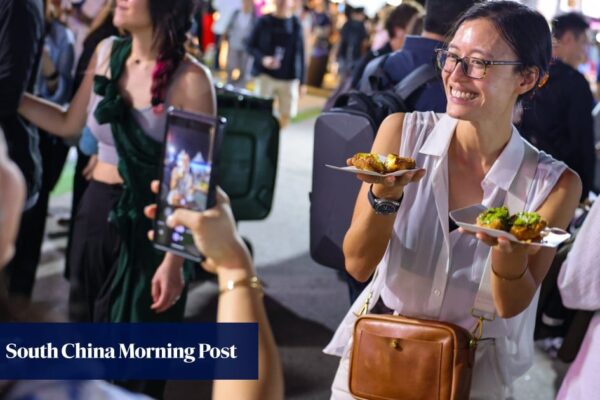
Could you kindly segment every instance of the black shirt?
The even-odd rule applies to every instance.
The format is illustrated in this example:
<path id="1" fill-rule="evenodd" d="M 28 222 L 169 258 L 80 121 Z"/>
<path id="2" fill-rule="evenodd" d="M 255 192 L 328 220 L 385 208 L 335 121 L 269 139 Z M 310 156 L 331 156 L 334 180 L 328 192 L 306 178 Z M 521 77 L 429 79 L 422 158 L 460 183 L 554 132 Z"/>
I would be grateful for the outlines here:
<path id="1" fill-rule="evenodd" d="M 43 17 L 41 0 L 0 0 L 0 126 L 4 130 L 10 158 L 18 165 L 26 180 L 28 196 L 28 207 L 35 201 L 41 182 L 41 159 L 39 149 L 39 138 L 36 128 L 27 124 L 23 119 L 18 116 L 17 111 L 23 92 L 27 90 L 31 91 L 35 82 L 43 37 Z"/>
<path id="2" fill-rule="evenodd" d="M 259 18 L 251 34 L 248 39 L 248 44 L 247 48 L 248 52 L 254 56 L 253 75 L 257 75 L 261 73 L 267 74 L 277 79 L 288 80 L 298 79 L 303 81 L 304 73 L 304 49 L 302 29 L 298 20 L 295 16 L 283 19 L 270 14 Z M 262 58 L 266 56 L 274 56 L 279 58 L 281 63 L 281 68 L 274 70 L 267 69 L 262 66 Z"/>
<path id="3" fill-rule="evenodd" d="M 586 198 L 593 185 L 595 166 L 595 158 L 592 110 L 595 102 L 588 83 L 584 76 L 572 67 L 558 60 L 554 60 L 550 67 L 549 79 L 546 85 L 539 89 L 532 99 L 524 101 L 524 109 L 521 121 L 518 127 L 521 134 L 539 149 L 548 153 L 555 158 L 564 162 L 571 168 L 577 172 L 581 178 L 583 186 L 582 198 Z"/>

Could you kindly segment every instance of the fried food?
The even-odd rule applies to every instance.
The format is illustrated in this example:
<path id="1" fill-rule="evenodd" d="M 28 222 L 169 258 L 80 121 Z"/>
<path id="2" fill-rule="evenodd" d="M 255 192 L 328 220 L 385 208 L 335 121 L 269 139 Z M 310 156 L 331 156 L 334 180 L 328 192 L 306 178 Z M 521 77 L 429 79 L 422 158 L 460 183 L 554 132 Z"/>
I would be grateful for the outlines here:
<path id="1" fill-rule="evenodd" d="M 510 216 L 507 207 L 500 207 L 496 208 L 489 208 L 478 215 L 476 222 L 478 226 L 505 231 L 510 233 L 516 237 L 519 241 L 531 242 L 541 240 L 541 232 L 547 227 L 547 223 L 537 212 L 520 212 Z"/>
<path id="2" fill-rule="evenodd" d="M 372 171 L 379 173 L 385 173 L 385 168 L 384 164 L 380 159 L 378 154 L 374 153 L 356 153 L 351 160 L 352 165 L 359 169 L 363 170 Z"/>
<path id="3" fill-rule="evenodd" d="M 509 232 L 512 234 L 520 241 L 539 241 L 541 238 L 541 231 L 547 227 L 547 223 L 537 212 L 519 212 L 511 217 L 509 221 L 511 227 Z"/>
<path id="4" fill-rule="evenodd" d="M 509 228 L 509 210 L 505 207 L 498 207 L 496 208 L 490 208 L 484 211 L 477 216 L 476 225 L 488 228 L 507 231 Z"/>
<path id="5" fill-rule="evenodd" d="M 400 170 L 413 169 L 416 167 L 416 163 L 414 159 L 400 156 L 391 153 L 387 155 L 386 159 L 382 162 L 381 157 L 376 153 L 356 153 L 351 160 L 352 165 L 359 169 L 376 172 L 382 174 L 395 172 Z"/>
<path id="6" fill-rule="evenodd" d="M 388 154 L 384 163 L 386 173 L 389 173 L 397 171 L 402 170 L 414 169 L 416 167 L 416 163 L 414 159 L 406 157 L 401 157 L 395 154 L 391 153 Z"/>

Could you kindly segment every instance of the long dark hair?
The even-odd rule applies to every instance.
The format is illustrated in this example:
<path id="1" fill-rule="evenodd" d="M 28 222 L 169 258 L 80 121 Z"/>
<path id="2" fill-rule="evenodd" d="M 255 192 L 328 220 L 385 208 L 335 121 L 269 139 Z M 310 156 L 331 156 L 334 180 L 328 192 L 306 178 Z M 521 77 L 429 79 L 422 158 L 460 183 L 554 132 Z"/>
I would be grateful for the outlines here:
<path id="1" fill-rule="evenodd" d="M 165 101 L 168 84 L 177 68 L 184 57 L 185 53 L 185 48 L 186 34 L 191 26 L 191 19 L 193 8 L 193 0 L 149 0 L 149 10 L 153 26 L 154 38 L 154 46 L 159 47 L 159 53 L 155 68 L 153 72 L 151 92 L 152 96 L 152 106 L 156 109 L 160 110 L 162 105 Z"/>

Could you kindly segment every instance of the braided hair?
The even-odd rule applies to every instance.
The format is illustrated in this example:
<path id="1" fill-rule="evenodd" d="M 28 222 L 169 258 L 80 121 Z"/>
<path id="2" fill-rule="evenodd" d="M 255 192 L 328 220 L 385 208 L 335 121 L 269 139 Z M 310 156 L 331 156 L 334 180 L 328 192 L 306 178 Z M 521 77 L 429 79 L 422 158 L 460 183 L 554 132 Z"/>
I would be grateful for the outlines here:
<path id="1" fill-rule="evenodd" d="M 164 104 L 168 86 L 175 72 L 185 55 L 185 48 L 186 34 L 191 26 L 191 19 L 193 8 L 193 0 L 149 0 L 149 9 L 154 31 L 154 46 L 159 46 L 159 53 L 152 76 L 151 96 L 151 102 L 155 113 L 161 113 L 164 109 Z"/>

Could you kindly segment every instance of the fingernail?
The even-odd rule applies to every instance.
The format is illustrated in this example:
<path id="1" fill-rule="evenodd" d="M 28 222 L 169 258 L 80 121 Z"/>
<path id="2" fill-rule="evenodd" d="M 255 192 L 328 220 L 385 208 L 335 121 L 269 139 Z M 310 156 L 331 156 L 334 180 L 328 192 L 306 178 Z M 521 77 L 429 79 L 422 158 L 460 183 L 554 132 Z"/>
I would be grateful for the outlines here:
<path id="1" fill-rule="evenodd" d="M 166 220 L 166 222 L 167 226 L 172 227 L 174 226 L 174 220 L 172 216 L 169 216 Z"/>

